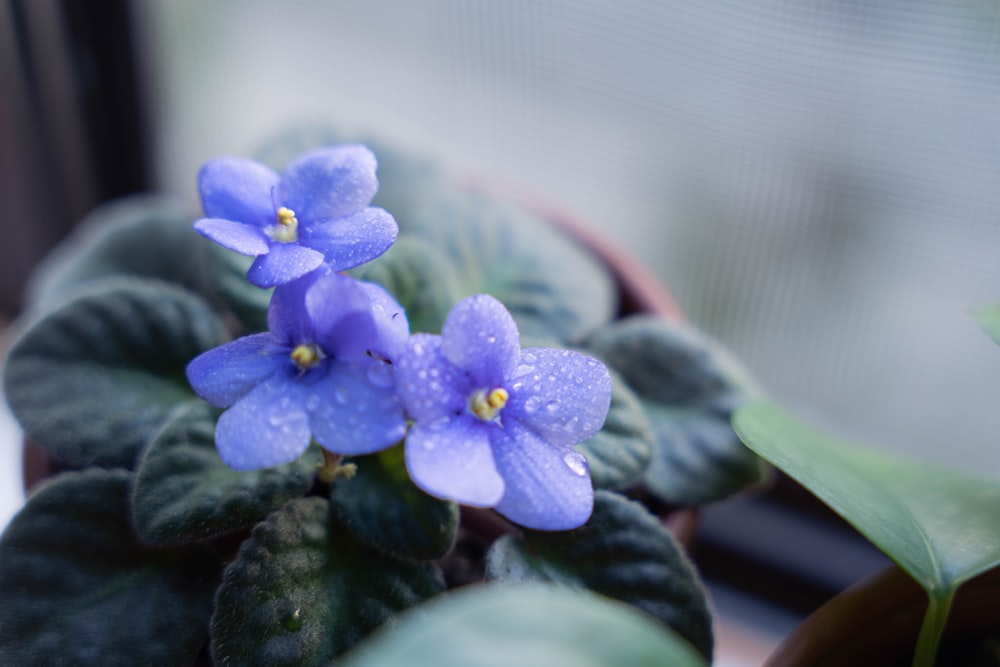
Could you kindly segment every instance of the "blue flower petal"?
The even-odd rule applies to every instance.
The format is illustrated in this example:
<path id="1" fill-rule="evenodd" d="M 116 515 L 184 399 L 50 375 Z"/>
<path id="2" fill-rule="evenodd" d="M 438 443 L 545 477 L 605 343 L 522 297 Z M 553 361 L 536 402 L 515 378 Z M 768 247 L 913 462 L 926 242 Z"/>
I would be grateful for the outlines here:
<path id="1" fill-rule="evenodd" d="M 376 329 L 374 338 L 370 341 L 369 348 L 384 359 L 393 360 L 402 352 L 408 342 L 410 333 L 408 320 L 404 308 L 381 286 L 375 283 L 365 282 L 358 282 L 359 287 L 366 292 L 369 298 L 371 316 Z"/>
<path id="2" fill-rule="evenodd" d="M 441 337 L 429 334 L 414 334 L 394 362 L 397 390 L 409 416 L 416 421 L 432 421 L 444 416 L 453 416 L 465 413 L 468 396 L 474 389 L 467 378 L 446 359 L 441 350 Z"/>
<path id="3" fill-rule="evenodd" d="M 276 339 L 271 333 L 262 333 L 241 338 L 201 354 L 188 364 L 186 374 L 193 389 L 205 400 L 218 407 L 228 407 L 249 393 L 259 384 L 289 362 L 287 356 L 275 353 Z"/>
<path id="4" fill-rule="evenodd" d="M 253 470 L 280 465 L 295 460 L 305 452 L 311 439 L 309 422 L 304 403 L 305 396 L 301 388 L 287 375 L 282 374 L 274 377 L 260 385 L 222 414 L 216 426 L 216 446 L 223 461 L 234 470 Z"/>
<path id="5" fill-rule="evenodd" d="M 203 166 L 198 177 L 200 192 L 206 217 L 219 218 L 245 223 L 263 228 L 274 223 L 276 214 L 275 198 L 280 178 L 276 173 L 261 163 L 245 158 L 226 157 L 210 161 Z"/>
<path id="6" fill-rule="evenodd" d="M 355 267 L 377 258 L 388 250 L 398 237 L 398 226 L 394 218 L 387 212 L 379 208 L 372 207 L 363 209 L 348 216 L 309 226 L 302 229 L 300 235 L 301 243 L 323 253 L 327 261 L 335 270 L 340 271 Z"/>
<path id="7" fill-rule="evenodd" d="M 279 188 L 282 204 L 294 210 L 301 224 L 309 225 L 354 214 L 369 205 L 377 190 L 376 160 L 371 151 L 362 146 L 339 146 L 312 151 L 295 160 L 283 173 Z"/>
<path id="8" fill-rule="evenodd" d="M 406 420 L 392 385 L 382 386 L 373 382 L 371 376 L 380 373 L 385 362 L 367 358 L 354 363 L 335 363 L 326 378 L 307 389 L 310 393 L 307 403 L 313 435 L 320 445 L 331 452 L 352 455 L 366 454 L 384 449 L 397 443 L 405 436 Z"/>
<path id="9" fill-rule="evenodd" d="M 510 399 L 504 410 L 504 416 L 514 416 L 545 440 L 555 445 L 572 446 L 595 435 L 602 427 L 610 407 L 611 393 L 610 375 L 604 365 L 591 357 L 571 350 L 540 348 L 527 348 L 522 353 L 516 375 L 509 380 L 506 387 L 510 394 Z"/>
<path id="10" fill-rule="evenodd" d="M 341 359 L 363 357 L 376 336 L 376 329 L 370 311 L 370 300 L 366 291 L 362 289 L 356 279 L 330 272 L 315 278 L 305 295 L 305 308 L 312 323 L 314 340 L 327 354 Z"/>
<path id="11" fill-rule="evenodd" d="M 241 254 L 253 256 L 269 253 L 270 239 L 261 228 L 240 222 L 217 218 L 204 218 L 194 223 L 194 229 L 202 235 L 220 245 Z"/>
<path id="12" fill-rule="evenodd" d="M 568 530 L 584 524 L 591 515 L 593 507 L 593 491 L 586 459 L 578 452 L 572 449 L 555 447 L 547 443 L 513 420 L 508 420 L 502 432 L 494 432 L 493 449 L 498 469 L 506 484 L 505 494 L 494 509 L 520 526 L 540 530 Z"/>
<path id="13" fill-rule="evenodd" d="M 268 253 L 257 257 L 247 274 L 248 281 L 259 287 L 272 287 L 290 282 L 305 275 L 323 264 L 323 255 L 317 251 L 292 243 L 273 243 Z"/>
<path id="14" fill-rule="evenodd" d="M 450 312 L 442 328 L 442 351 L 447 358 L 460 369 L 469 372 L 475 383 L 483 388 L 495 388 L 514 371 L 520 354 L 520 345 L 518 329 L 513 319 L 501 302 L 489 295 L 481 294 L 463 299 Z"/>
<path id="15" fill-rule="evenodd" d="M 406 465 L 411 478 L 417 486 L 434 496 L 473 506 L 493 507 L 504 494 L 504 480 L 497 471 L 490 442 L 490 429 L 496 427 L 477 421 L 474 417 L 462 416 L 413 425 L 408 436 L 405 448 Z"/>

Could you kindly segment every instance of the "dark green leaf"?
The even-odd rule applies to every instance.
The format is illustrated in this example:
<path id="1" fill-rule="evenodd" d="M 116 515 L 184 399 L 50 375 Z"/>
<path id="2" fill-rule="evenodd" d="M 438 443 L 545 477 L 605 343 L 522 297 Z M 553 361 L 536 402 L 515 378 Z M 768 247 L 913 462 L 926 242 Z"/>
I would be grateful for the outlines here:
<path id="1" fill-rule="evenodd" d="M 401 444 L 378 453 L 355 459 L 357 470 L 352 478 L 335 480 L 332 488 L 331 501 L 334 513 L 356 538 L 371 547 L 390 555 L 416 559 L 433 559 L 441 557 L 450 550 L 455 541 L 458 525 L 458 509 L 455 503 L 431 497 L 416 487 L 410 479 L 405 466 L 403 445 Z"/>
<path id="2" fill-rule="evenodd" d="M 594 512 L 587 524 L 575 530 L 559 532 L 525 531 L 523 540 L 511 535 L 504 536 L 494 544 L 487 556 L 487 579 L 508 582 L 544 580 L 588 588 L 594 591 L 632 604 L 668 624 L 707 657 L 711 658 L 712 644 L 711 618 L 706 597 L 693 567 L 668 531 L 642 505 L 606 491 L 597 491 Z"/>
<path id="3" fill-rule="evenodd" d="M 252 260 L 222 248 L 204 238 L 191 228 L 196 216 L 171 199 L 156 195 L 136 195 L 103 205 L 89 214 L 69 237 L 48 257 L 35 274 L 29 289 L 29 299 L 47 306 L 97 281 L 115 277 L 130 276 L 161 279 L 197 292 L 217 309 L 231 311 L 249 331 L 263 330 L 266 326 L 266 313 L 270 292 L 250 285 L 244 278 Z"/>
<path id="4" fill-rule="evenodd" d="M 242 545 L 235 561 L 226 569 L 212 622 L 212 654 L 217 664 L 288 666 L 325 665 L 396 613 L 441 592 L 444 584 L 440 570 L 427 563 L 397 559 L 364 547 L 332 519 L 328 502 L 317 497 L 293 500 L 254 529 L 252 537 Z"/>
<path id="5" fill-rule="evenodd" d="M 107 467 L 131 467 L 144 444 L 185 402 L 195 399 L 183 372 L 190 358 L 227 340 L 225 328 L 203 300 L 191 293 L 158 281 L 124 278 L 97 283 L 27 327 L 14 343 L 7 358 L 4 378 L 6 397 L 27 435 L 45 446 L 58 459 L 79 466 L 95 463 Z"/>
<path id="6" fill-rule="evenodd" d="M 610 320 L 617 308 L 615 287 L 607 268 L 579 244 L 541 217 L 509 204 L 483 195 L 455 190 L 451 192 L 443 189 L 421 200 L 418 207 L 399 217 L 401 229 L 422 236 L 448 257 L 457 275 L 462 297 L 480 293 L 491 294 L 503 302 L 511 312 L 525 337 L 555 338 L 565 342 L 575 342 Z"/>
<path id="7" fill-rule="evenodd" d="M 594 437 L 580 444 L 577 449 L 586 455 L 589 465 L 591 478 L 595 488 L 614 490 L 624 488 L 640 476 L 650 462 L 653 434 L 648 420 L 639 400 L 617 373 L 612 372 L 612 392 L 610 409 L 602 430 Z"/>
<path id="8" fill-rule="evenodd" d="M 214 443 L 214 430 L 219 411 L 203 403 L 194 403 L 156 434 L 140 460 L 135 481 L 133 501 L 133 517 L 137 533 L 144 542 L 155 545 L 186 544 L 218 536 L 256 523 L 291 499 L 305 494 L 310 488 L 321 458 L 317 448 L 312 448 L 298 460 L 283 466 L 250 472 L 238 472 L 227 467 L 218 456 Z"/>
<path id="9" fill-rule="evenodd" d="M 732 411 L 753 391 L 741 368 L 726 354 L 690 327 L 647 316 L 633 316 L 599 330 L 590 341 L 590 350 L 621 374 L 641 399 L 654 433 L 652 459 L 643 476 L 643 482 L 652 493 L 663 501 L 677 505 L 696 505 L 720 499 L 762 479 L 764 468 L 758 458 L 741 443 L 729 423 Z"/>
<path id="10" fill-rule="evenodd" d="M 219 577 L 219 563 L 207 550 L 171 551 L 147 548 L 134 539 L 128 519 L 129 474 L 124 471 L 90 470 L 65 474 L 42 485 L 10 524 L 0 543 L 0 665 L 170 665 L 191 664 L 206 641 L 213 596 Z"/>
<path id="11" fill-rule="evenodd" d="M 626 606 L 586 591 L 534 586 L 473 586 L 428 603 L 404 615 L 392 628 L 379 632 L 346 657 L 343 667 L 383 667 L 393 665 L 412 667 L 630 667 L 636 666 L 707 667 L 706 661 L 668 629 Z"/>
<path id="12" fill-rule="evenodd" d="M 404 308 L 412 332 L 439 333 L 449 311 L 459 299 L 460 293 L 457 280 L 447 258 L 429 242 L 412 235 L 401 235 L 390 249 L 376 261 L 369 263 L 354 273 L 361 279 L 378 283 L 391 293 Z"/>

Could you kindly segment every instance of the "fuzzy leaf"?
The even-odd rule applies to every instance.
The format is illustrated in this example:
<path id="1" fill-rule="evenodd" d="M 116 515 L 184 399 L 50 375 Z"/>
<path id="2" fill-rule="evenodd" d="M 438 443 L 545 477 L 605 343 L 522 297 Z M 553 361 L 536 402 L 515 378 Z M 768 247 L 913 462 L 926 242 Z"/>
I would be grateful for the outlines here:
<path id="1" fill-rule="evenodd" d="M 401 230 L 422 236 L 449 258 L 456 272 L 461 292 L 459 298 L 481 293 L 491 294 L 507 306 L 525 337 L 553 337 L 568 344 L 578 341 L 613 317 L 617 307 L 617 296 L 610 273 L 599 261 L 580 245 L 543 218 L 501 201 L 480 194 L 442 189 L 432 197 L 425 197 L 416 208 L 398 217 Z"/>
<path id="2" fill-rule="evenodd" d="M 457 279 L 446 257 L 430 243 L 414 235 L 401 235 L 390 249 L 376 261 L 362 267 L 354 272 L 359 279 L 379 283 L 404 307 L 412 332 L 439 333 L 449 311 L 459 299 L 460 292 Z"/>
<path id="3" fill-rule="evenodd" d="M 126 471 L 93 469 L 63 474 L 41 486 L 10 524 L 0 543 L 0 665 L 66 664 L 79 665 L 168 665 L 191 664 L 205 643 L 214 590 L 219 577 L 219 562 L 206 550 L 169 551 L 147 548 L 133 537 L 128 518 L 129 475 Z"/>
<path id="4" fill-rule="evenodd" d="M 214 443 L 214 431 L 219 411 L 203 403 L 194 403 L 156 434 L 140 460 L 135 480 L 133 500 L 133 518 L 137 533 L 144 542 L 154 545 L 178 545 L 201 541 L 253 525 L 292 498 L 302 496 L 309 490 L 321 459 L 318 449 L 314 447 L 296 461 L 282 466 L 251 472 L 234 471 L 224 464 L 217 454 Z"/>
<path id="5" fill-rule="evenodd" d="M 28 436 L 42 444 L 58 459 L 77 466 L 94 463 L 107 467 L 131 467 L 145 442 L 186 402 L 195 399 L 184 375 L 185 365 L 196 355 L 225 341 L 225 328 L 203 300 L 194 294 L 158 281 L 124 278 L 99 282 L 29 325 L 14 343 L 7 358 L 4 378 L 7 401 Z"/>
<path id="6" fill-rule="evenodd" d="M 68 238 L 41 265 L 29 285 L 29 300 L 44 306 L 65 298 L 92 283 L 112 277 L 130 276 L 159 279 L 182 286 L 201 295 L 218 310 L 233 312 L 246 330 L 257 331 L 266 329 L 266 314 L 270 292 L 250 285 L 244 278 L 252 259 L 224 249 L 192 230 L 192 223 L 197 216 L 187 211 L 172 199 L 156 195 L 136 195 L 105 204 L 92 211 Z"/>
<path id="7" fill-rule="evenodd" d="M 610 409 L 602 429 L 592 438 L 580 444 L 577 449 L 585 455 L 589 464 L 591 478 L 595 489 L 617 490 L 627 486 L 638 478 L 650 463 L 653 435 L 649 422 L 639 400 L 617 373 L 612 372 L 612 389 Z"/>
<path id="8" fill-rule="evenodd" d="M 711 618 L 706 597 L 693 567 L 668 531 L 642 505 L 606 491 L 597 491 L 594 512 L 587 524 L 575 530 L 559 532 L 525 531 L 523 540 L 508 534 L 494 543 L 487 556 L 486 579 L 505 582 L 544 580 L 581 587 L 627 602 L 645 611 L 669 625 L 709 659 L 712 652 Z"/>
<path id="9" fill-rule="evenodd" d="M 227 568 L 216 601 L 216 610 L 212 620 L 212 654 L 217 664 L 292 666 L 325 665 L 393 615 L 442 591 L 444 584 L 440 571 L 430 564 L 393 558 L 364 547 L 331 518 L 329 503 L 321 498 L 294 499 L 255 528 L 251 537 L 241 547 L 235 560 Z"/>
<path id="10" fill-rule="evenodd" d="M 589 349 L 622 375 L 642 401 L 654 433 L 652 459 L 642 478 L 649 491 L 665 502 L 684 506 L 706 503 L 723 498 L 762 479 L 765 470 L 759 459 L 741 443 L 729 423 L 732 411 L 752 392 L 744 373 L 732 359 L 691 328 L 648 316 L 633 316 L 602 329 L 590 339 Z"/>
<path id="11" fill-rule="evenodd" d="M 405 665 L 409 667 L 503 667 L 507 665 L 522 667 L 613 667 L 632 666 L 707 667 L 707 662 L 676 634 L 627 606 L 585 591 L 561 588 L 506 586 L 500 587 L 472 586 L 428 603 L 402 616 L 392 628 L 379 632 L 345 657 L 343 667 L 382 667 L 388 665 Z"/>
<path id="12" fill-rule="evenodd" d="M 372 455 L 356 458 L 357 472 L 352 478 L 335 480 L 331 495 L 331 502 L 334 513 L 358 540 L 384 553 L 398 557 L 429 560 L 441 557 L 450 550 L 455 541 L 458 525 L 458 508 L 455 503 L 431 497 L 416 487 L 410 479 L 405 466 L 403 445 L 401 444 Z"/>

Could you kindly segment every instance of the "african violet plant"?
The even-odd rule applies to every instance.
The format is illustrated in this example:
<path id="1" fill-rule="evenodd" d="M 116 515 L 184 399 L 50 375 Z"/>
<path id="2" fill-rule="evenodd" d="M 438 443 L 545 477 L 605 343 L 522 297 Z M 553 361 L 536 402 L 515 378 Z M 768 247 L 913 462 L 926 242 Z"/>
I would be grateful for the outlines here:
<path id="1" fill-rule="evenodd" d="M 274 143 L 255 160 L 228 157 L 207 163 L 198 180 L 205 216 L 198 220 L 163 199 L 144 197 L 105 206 L 41 267 L 28 295 L 32 304 L 6 357 L 6 398 L 29 438 L 41 445 L 62 472 L 38 486 L 0 540 L 0 664 L 28 664 L 43 657 L 75 664 L 398 664 L 476 665 L 509 650 L 513 663 L 569 664 L 705 664 L 712 652 L 711 617 L 696 571 L 663 522 L 672 511 L 723 497 L 758 480 L 763 468 L 729 428 L 729 415 L 750 391 L 739 368 L 690 326 L 619 310 L 614 280 L 594 254 L 531 213 L 459 187 L 423 161 L 381 150 L 378 181 L 374 153 L 359 144 L 339 145 L 314 135 Z"/>

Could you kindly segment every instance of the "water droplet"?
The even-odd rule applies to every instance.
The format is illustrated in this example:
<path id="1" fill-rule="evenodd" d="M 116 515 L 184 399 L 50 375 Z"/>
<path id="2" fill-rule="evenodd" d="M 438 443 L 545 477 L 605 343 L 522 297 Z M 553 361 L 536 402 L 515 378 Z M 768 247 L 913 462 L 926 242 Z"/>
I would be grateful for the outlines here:
<path id="1" fill-rule="evenodd" d="M 286 630 L 293 632 L 299 631 L 302 627 L 303 623 L 300 609 L 295 609 L 292 613 L 288 614 L 283 620 L 283 624 Z"/>
<path id="2" fill-rule="evenodd" d="M 534 354 L 530 353 L 525 353 L 522 357 L 521 362 L 525 364 L 534 364 L 537 362 L 537 358 Z"/>
<path id="3" fill-rule="evenodd" d="M 310 393 L 306 400 L 306 407 L 309 411 L 313 411 L 317 409 L 320 405 L 320 398 L 316 394 Z"/>
<path id="4" fill-rule="evenodd" d="M 559 409 L 560 405 L 560 399 L 554 399 L 547 404 L 545 408 L 549 414 L 553 414 Z"/>
<path id="5" fill-rule="evenodd" d="M 532 396 L 527 399 L 524 405 L 525 412 L 529 413 L 534 413 L 541 405 L 541 399 L 537 396 Z"/>
<path id="6" fill-rule="evenodd" d="M 350 399 L 349 391 L 344 387 L 339 385 L 334 388 L 334 398 L 337 403 L 341 405 L 347 405 Z"/>
<path id="7" fill-rule="evenodd" d="M 389 388 L 393 386 L 394 382 L 394 377 L 392 367 L 385 363 L 379 362 L 370 366 L 367 372 L 368 379 L 374 385 L 381 388 Z"/>
<path id="8" fill-rule="evenodd" d="M 420 370 L 418 373 L 418 378 L 422 380 L 426 379 L 428 375 L 426 370 Z"/>
<path id="9" fill-rule="evenodd" d="M 423 344 L 418 342 L 414 344 L 412 348 L 413 352 L 417 355 L 422 355 L 425 350 Z"/>
<path id="10" fill-rule="evenodd" d="M 489 335 L 486 340 L 490 344 L 495 344 L 497 340 L 497 337 L 493 335 Z"/>
<path id="11" fill-rule="evenodd" d="M 563 461 L 572 472 L 579 476 L 584 476 L 587 472 L 587 465 L 585 457 L 581 454 L 574 451 L 569 451 L 563 457 Z"/>

